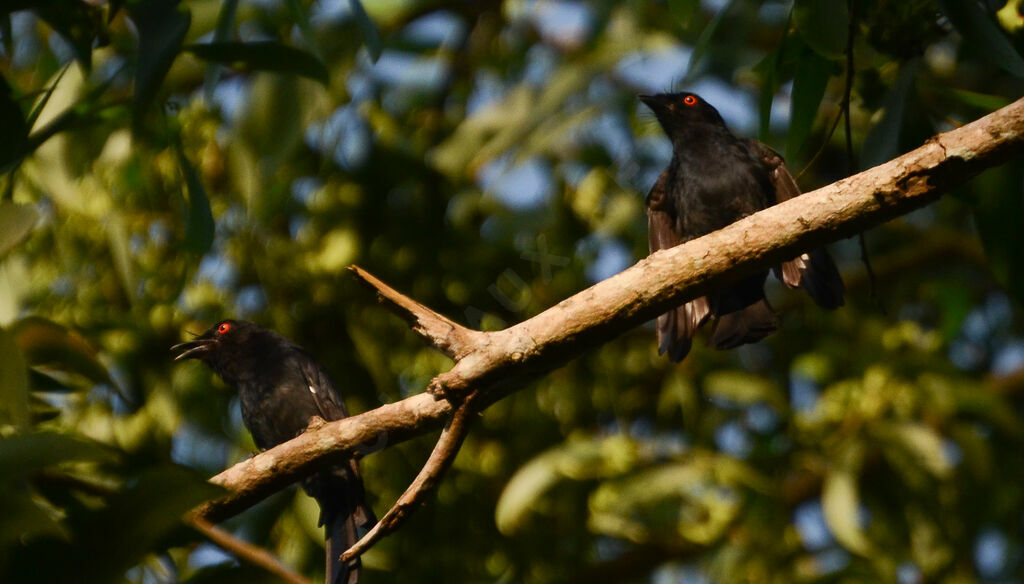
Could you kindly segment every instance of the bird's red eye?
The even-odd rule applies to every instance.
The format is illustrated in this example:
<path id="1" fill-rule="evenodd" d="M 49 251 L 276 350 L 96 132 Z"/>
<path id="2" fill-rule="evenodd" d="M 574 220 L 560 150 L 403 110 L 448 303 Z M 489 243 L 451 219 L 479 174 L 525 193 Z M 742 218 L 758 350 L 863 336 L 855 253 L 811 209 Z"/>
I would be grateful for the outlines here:
<path id="1" fill-rule="evenodd" d="M 231 324 L 227 322 L 222 322 L 224 323 L 219 324 L 217 328 L 217 332 L 220 334 L 224 334 L 228 332 L 231 328 Z"/>
<path id="2" fill-rule="evenodd" d="M 688 95 L 683 98 L 683 103 L 688 106 L 692 106 L 696 105 L 698 100 L 695 96 L 691 95 Z"/>

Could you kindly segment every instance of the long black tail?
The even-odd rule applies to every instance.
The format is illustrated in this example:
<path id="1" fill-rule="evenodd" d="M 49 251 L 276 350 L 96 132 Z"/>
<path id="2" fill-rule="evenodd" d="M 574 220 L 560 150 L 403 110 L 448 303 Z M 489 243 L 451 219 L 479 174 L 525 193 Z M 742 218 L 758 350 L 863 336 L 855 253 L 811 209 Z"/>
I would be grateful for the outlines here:
<path id="1" fill-rule="evenodd" d="M 325 526 L 326 570 L 325 584 L 356 584 L 359 580 L 361 564 L 358 558 L 347 563 L 340 562 L 340 555 L 359 539 L 359 528 L 368 529 L 376 522 L 376 518 L 364 500 L 364 490 L 356 461 L 349 460 L 345 465 L 313 475 L 302 483 L 307 493 L 318 501 L 321 510 L 319 524 Z"/>
<path id="2" fill-rule="evenodd" d="M 756 342 L 773 333 L 779 325 L 778 317 L 765 298 L 763 288 L 767 272 L 763 272 L 748 277 L 736 284 L 712 296 L 710 300 L 710 310 L 717 319 L 709 344 L 717 349 L 731 349 L 743 344 Z"/>

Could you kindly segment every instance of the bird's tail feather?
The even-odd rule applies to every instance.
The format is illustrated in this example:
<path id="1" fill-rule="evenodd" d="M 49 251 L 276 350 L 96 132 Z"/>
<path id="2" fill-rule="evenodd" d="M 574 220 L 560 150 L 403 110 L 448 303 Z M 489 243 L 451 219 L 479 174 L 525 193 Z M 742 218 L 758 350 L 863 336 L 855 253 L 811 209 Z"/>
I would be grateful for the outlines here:
<path id="1" fill-rule="evenodd" d="M 710 313 L 707 297 L 700 297 L 657 317 L 657 330 L 659 345 L 659 354 L 667 353 L 673 362 L 680 362 L 686 357 L 692 345 L 692 338 L 697 328 L 706 320 Z"/>
<path id="2" fill-rule="evenodd" d="M 759 341 L 774 332 L 778 327 L 779 322 L 776 314 L 765 298 L 758 301 L 738 311 L 728 313 L 721 316 L 717 319 L 709 344 L 718 350 L 731 349 L 743 344 Z"/>
<path id="3" fill-rule="evenodd" d="M 819 306 L 828 309 L 834 309 L 843 305 L 845 291 L 843 282 L 836 267 L 829 254 L 823 249 L 816 249 L 783 263 L 776 271 L 782 281 L 791 288 L 803 288 Z"/>
<path id="4" fill-rule="evenodd" d="M 360 528 L 367 529 L 377 522 L 374 514 L 364 501 L 364 491 L 355 461 L 351 461 L 346 467 L 338 467 L 314 475 L 304 482 L 303 486 L 308 493 L 317 500 L 321 510 L 319 524 L 325 526 L 326 570 L 326 584 L 356 584 L 359 580 L 361 565 L 359 558 L 346 563 L 340 561 L 341 554 L 358 541 Z"/>

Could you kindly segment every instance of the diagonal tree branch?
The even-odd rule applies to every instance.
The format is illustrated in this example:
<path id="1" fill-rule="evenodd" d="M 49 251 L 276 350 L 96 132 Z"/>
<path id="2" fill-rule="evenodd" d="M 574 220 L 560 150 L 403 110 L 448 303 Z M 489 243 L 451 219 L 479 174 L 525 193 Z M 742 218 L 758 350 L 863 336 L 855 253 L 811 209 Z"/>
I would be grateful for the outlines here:
<path id="1" fill-rule="evenodd" d="M 502 331 L 483 333 L 462 327 L 397 292 L 359 268 L 355 274 L 378 291 L 390 308 L 414 323 L 414 330 L 457 360 L 453 368 L 432 380 L 427 390 L 457 395 L 472 390 L 480 391 L 473 403 L 478 410 L 523 386 L 530 379 L 561 366 L 588 349 L 601 344 L 683 302 L 820 245 L 846 237 L 927 204 L 986 168 L 999 164 L 1024 151 L 1024 102 L 1024 98 L 972 123 L 933 138 L 915 150 L 886 163 L 752 215 L 728 227 L 671 249 L 657 252 L 628 269 L 561 302 L 538 315 Z M 353 455 L 384 432 L 389 445 L 435 429 L 453 414 L 452 404 L 425 393 L 320 427 L 232 467 L 210 480 L 232 491 L 230 495 L 197 508 L 197 515 L 216 522 L 244 509 L 318 467 Z M 450 341 L 448 327 L 466 341 Z"/>

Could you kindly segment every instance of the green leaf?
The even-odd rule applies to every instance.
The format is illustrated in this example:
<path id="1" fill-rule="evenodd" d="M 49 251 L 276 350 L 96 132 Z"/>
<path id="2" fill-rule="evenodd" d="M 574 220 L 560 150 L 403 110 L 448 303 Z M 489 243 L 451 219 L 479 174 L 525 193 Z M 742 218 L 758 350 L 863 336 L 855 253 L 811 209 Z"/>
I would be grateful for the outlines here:
<path id="1" fill-rule="evenodd" d="M 329 75 L 326 66 L 316 57 L 306 51 L 271 41 L 246 43 L 234 42 L 194 44 L 185 46 L 183 50 L 187 51 L 204 60 L 221 63 L 239 69 L 259 70 L 295 74 L 315 80 L 325 85 L 329 83 Z"/>
<path id="2" fill-rule="evenodd" d="M 145 471 L 132 481 L 125 490 L 110 498 L 105 509 L 91 517 L 89 522 L 80 529 L 82 540 L 76 549 L 82 574 L 81 582 L 109 582 L 120 581 L 125 570 L 135 565 L 174 529 L 181 525 L 181 516 L 198 504 L 222 494 L 224 490 L 209 483 L 196 472 L 180 467 L 169 466 Z"/>
<path id="3" fill-rule="evenodd" d="M 186 156 L 180 144 L 177 149 L 180 168 L 185 179 L 188 193 L 187 202 L 187 211 L 185 219 L 185 247 L 189 252 L 199 255 L 204 254 L 211 249 L 215 233 L 215 225 L 208 199 L 197 172 Z"/>
<path id="4" fill-rule="evenodd" d="M 105 508 L 90 515 L 77 532 L 80 538 L 73 550 L 74 557 L 69 562 L 79 574 L 75 582 L 120 582 L 126 570 L 136 565 L 148 553 L 156 549 L 172 532 L 181 526 L 181 515 L 198 504 L 222 494 L 223 490 L 208 483 L 195 471 L 177 466 L 165 466 L 143 471 L 129 482 L 125 490 L 109 498 Z"/>
<path id="5" fill-rule="evenodd" d="M 4 201 L 0 203 L 0 257 L 27 238 L 39 218 L 38 212 L 34 206 L 18 204 Z"/>
<path id="6" fill-rule="evenodd" d="M 238 0 L 224 0 L 218 15 L 213 37 L 213 43 L 222 43 L 230 39 L 237 12 Z M 216 85 L 220 78 L 221 65 L 217 64 L 208 65 L 204 74 L 204 98 L 208 104 L 212 104 Z"/>
<path id="7" fill-rule="evenodd" d="M 903 64 L 896 82 L 887 95 L 883 104 L 884 112 L 882 118 L 869 132 L 863 142 L 861 159 L 863 168 L 870 168 L 883 163 L 893 158 L 900 153 L 900 137 L 912 87 L 918 69 L 919 61 L 913 60 Z"/>
<path id="8" fill-rule="evenodd" d="M 79 461 L 102 462 L 111 460 L 114 456 L 114 451 L 96 443 L 89 442 L 67 435 L 55 433 L 34 433 L 0 438 L 0 480 L 9 481 L 29 476 L 49 467 L 66 462 Z"/>
<path id="9" fill-rule="evenodd" d="M 135 287 L 137 283 L 134 273 L 134 265 L 127 230 L 124 223 L 124 219 L 119 213 L 111 213 L 107 220 L 107 237 L 115 269 L 120 280 L 126 297 L 134 303 L 137 294 Z"/>
<path id="10" fill-rule="evenodd" d="M 996 279 L 1020 305 L 1024 305 L 1024 270 L 1019 269 L 1024 265 L 1024 220 L 1022 183 L 1024 175 L 1021 165 L 1009 164 L 984 172 L 970 182 L 968 188 L 976 195 L 971 198 L 975 223 L 988 259 L 989 267 Z"/>
<path id="11" fill-rule="evenodd" d="M 69 536 L 67 529 L 57 521 L 34 500 L 29 493 L 21 489 L 13 488 L 0 488 L 0 517 L 5 518 L 0 523 L 0 550 L 13 544 L 24 543 L 40 537 L 53 536 L 65 539 Z"/>
<path id="12" fill-rule="evenodd" d="M 938 0 L 940 8 L 967 43 L 976 48 L 977 52 L 992 64 L 1018 77 L 1024 77 L 1024 57 L 1018 52 L 988 11 L 974 0 Z"/>
<path id="13" fill-rule="evenodd" d="M 363 37 L 363 40 L 371 57 L 371 61 L 376 62 L 380 57 L 382 50 L 381 38 L 376 26 L 365 10 L 360 0 L 349 0 L 350 5 Z"/>
<path id="14" fill-rule="evenodd" d="M 105 367 L 98 359 L 95 349 L 82 337 L 59 324 L 40 317 L 27 317 L 15 324 L 12 331 L 21 350 L 30 365 L 80 375 L 94 383 L 104 383 L 114 385 Z"/>
<path id="15" fill-rule="evenodd" d="M 799 153 L 811 131 L 829 79 L 838 70 L 833 62 L 810 50 L 806 50 L 803 58 L 797 63 L 792 92 L 790 123 L 786 141 L 786 157 L 792 159 Z"/>
<path id="16" fill-rule="evenodd" d="M 860 465 L 860 454 L 858 446 L 850 446 L 825 476 L 822 491 L 822 505 L 826 523 L 838 542 L 851 552 L 867 556 L 872 546 L 860 526 L 859 509 L 860 498 L 857 477 Z"/>
<path id="17" fill-rule="evenodd" d="M 719 10 L 708 24 L 702 31 L 694 45 L 684 79 L 691 79 L 696 72 L 696 68 L 710 44 L 710 42 L 725 16 L 732 6 L 732 2 L 729 2 Z"/>
<path id="18" fill-rule="evenodd" d="M 518 470 L 503 490 L 495 510 L 495 520 L 500 531 L 507 534 L 516 532 L 525 522 L 528 512 L 545 492 L 565 478 L 576 480 L 593 479 L 622 473 L 633 467 L 637 459 L 636 445 L 626 437 L 619 435 L 600 440 L 585 438 L 573 439 L 536 457 Z"/>
<path id="19" fill-rule="evenodd" d="M 106 32 L 102 30 L 102 20 L 99 8 L 81 0 L 51 0 L 35 3 L 34 10 L 40 18 L 46 22 L 62 37 L 69 43 L 75 55 L 76 60 L 80 62 L 83 68 L 88 72 L 91 67 L 91 53 L 93 45 L 97 38 L 105 36 Z"/>
<path id="20" fill-rule="evenodd" d="M 0 399 L 0 420 L 21 429 L 27 428 L 30 422 L 28 379 L 28 373 L 27 364 L 12 334 L 0 327 Z"/>
<path id="21" fill-rule="evenodd" d="M 760 376 L 741 371 L 717 371 L 706 375 L 704 382 L 704 390 L 707 395 L 725 399 L 737 404 L 746 405 L 763 402 L 771 405 L 780 411 L 786 411 L 788 407 L 785 393 L 773 382 Z"/>
<path id="22" fill-rule="evenodd" d="M 140 133 L 144 117 L 156 96 L 159 88 L 178 53 L 191 23 L 191 13 L 178 7 L 179 0 L 149 0 L 132 4 L 129 12 L 139 36 L 139 45 L 135 79 L 133 122 L 133 128 L 136 133 Z"/>
<path id="23" fill-rule="evenodd" d="M 821 55 L 828 58 L 836 58 L 843 55 L 847 44 L 849 20 L 850 16 L 845 1 L 837 0 L 796 0 L 793 10 L 793 22 L 797 31 L 808 46 Z"/>
<path id="24" fill-rule="evenodd" d="M 914 422 L 894 422 L 884 426 L 883 432 L 910 456 L 910 461 L 922 468 L 935 477 L 940 479 L 948 477 L 952 470 L 952 465 L 947 455 L 942 437 L 932 429 L 920 423 Z"/>

